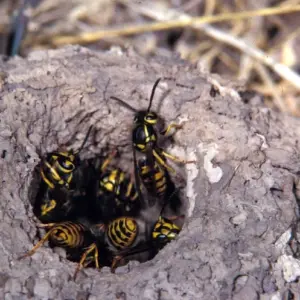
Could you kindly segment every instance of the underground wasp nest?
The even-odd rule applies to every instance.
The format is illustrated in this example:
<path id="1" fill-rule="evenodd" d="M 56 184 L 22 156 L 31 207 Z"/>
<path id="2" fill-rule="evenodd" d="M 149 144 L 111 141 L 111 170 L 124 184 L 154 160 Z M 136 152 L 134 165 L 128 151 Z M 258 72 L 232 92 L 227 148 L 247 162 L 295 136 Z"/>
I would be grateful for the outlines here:
<path id="1" fill-rule="evenodd" d="M 74 278 L 80 269 L 87 267 L 95 267 L 110 266 L 113 273 L 116 267 L 126 264 L 129 260 L 145 261 L 153 258 L 161 248 L 177 237 L 183 224 L 184 216 L 182 212 L 184 206 L 180 194 L 180 190 L 172 176 L 175 172 L 168 162 L 170 160 L 181 163 L 193 163 L 193 161 L 185 161 L 166 152 L 161 145 L 165 139 L 173 134 L 181 125 L 175 124 L 165 125 L 162 118 L 150 110 L 155 90 L 161 79 L 157 79 L 153 87 L 148 108 L 142 111 L 137 110 L 117 97 L 111 98 L 135 113 L 132 135 L 133 153 L 133 165 L 131 173 L 125 172 L 119 167 L 118 160 L 119 151 L 115 150 L 110 151 L 105 155 L 100 155 L 90 159 L 80 160 L 80 153 L 88 141 L 94 127 L 90 127 L 80 148 L 76 151 L 63 149 L 47 154 L 38 167 L 37 178 L 40 182 L 37 194 L 33 203 L 34 213 L 41 222 L 38 226 L 46 229 L 46 233 L 38 243 L 21 258 L 33 255 L 40 246 L 49 241 L 51 246 L 66 248 L 68 259 L 78 263 Z"/>

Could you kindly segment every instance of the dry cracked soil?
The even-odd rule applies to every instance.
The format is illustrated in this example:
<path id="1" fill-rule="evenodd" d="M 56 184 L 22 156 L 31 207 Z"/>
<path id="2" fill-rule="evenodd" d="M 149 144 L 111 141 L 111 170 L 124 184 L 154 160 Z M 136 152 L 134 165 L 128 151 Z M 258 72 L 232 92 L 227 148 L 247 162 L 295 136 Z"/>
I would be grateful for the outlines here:
<path id="1" fill-rule="evenodd" d="M 99 53 L 80 47 L 74 46 L 55 50 L 34 52 L 25 59 L 19 57 L 0 61 L 0 246 L 0 299 L 162 299 L 299 299 L 300 289 L 297 279 L 300 274 L 300 263 L 297 258 L 298 192 L 297 185 L 300 168 L 299 150 L 300 120 L 271 110 L 263 105 L 258 96 L 248 97 L 238 85 L 215 76 L 201 72 L 196 65 L 191 65 L 175 57 L 142 58 L 131 50 L 125 52 L 115 49 L 105 53 Z M 130 165 L 131 155 L 130 131 L 133 114 L 110 99 L 112 95 L 124 99 L 137 108 L 146 108 L 153 83 L 159 77 L 165 78 L 157 91 L 154 106 L 167 121 L 177 120 L 185 124 L 175 136 L 175 142 L 169 145 L 168 151 L 196 160 L 195 164 L 183 165 L 179 171 L 187 179 L 183 197 L 186 204 L 186 221 L 178 238 L 169 244 L 153 259 L 144 263 L 132 262 L 120 268 L 113 275 L 107 267 L 99 271 L 89 268 L 82 271 L 74 283 L 72 276 L 76 265 L 65 259 L 63 251 L 54 250 L 45 245 L 29 258 L 18 260 L 19 256 L 30 249 L 39 239 L 38 221 L 33 214 L 31 204 L 35 189 L 32 183 L 34 170 L 43 155 L 65 144 L 74 149 L 79 147 L 90 125 L 94 126 L 93 143 L 88 143 L 82 153 L 82 158 L 93 157 L 108 145 L 122 147 L 124 163 Z"/>

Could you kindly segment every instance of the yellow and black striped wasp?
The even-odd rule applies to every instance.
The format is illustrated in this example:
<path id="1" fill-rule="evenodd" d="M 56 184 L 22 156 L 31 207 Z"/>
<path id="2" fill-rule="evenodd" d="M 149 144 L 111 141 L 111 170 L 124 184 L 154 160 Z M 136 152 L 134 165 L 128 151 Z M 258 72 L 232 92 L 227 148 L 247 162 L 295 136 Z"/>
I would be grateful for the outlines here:
<path id="1" fill-rule="evenodd" d="M 94 206 L 93 213 L 96 218 L 91 217 L 97 222 L 97 218 L 106 223 L 118 217 L 125 216 L 136 216 L 139 212 L 141 205 L 133 178 L 117 167 L 110 167 L 113 159 L 118 152 L 115 150 L 102 161 L 94 163 L 96 170 L 96 175 L 93 177 L 97 179 L 94 185 L 96 184 L 95 199 L 92 204 Z"/>
<path id="2" fill-rule="evenodd" d="M 106 257 L 103 256 L 100 258 L 98 254 L 98 248 L 97 241 L 95 237 L 90 230 L 84 223 L 65 221 L 67 222 L 40 224 L 40 226 L 49 230 L 40 241 L 28 252 L 24 255 L 18 258 L 20 260 L 33 255 L 46 241 L 50 241 L 50 246 L 55 247 L 60 247 L 66 249 L 67 253 L 67 258 L 73 261 L 80 261 L 75 273 L 75 274 L 83 267 L 87 267 L 93 263 L 96 268 L 99 268 L 99 262 L 104 266 Z"/>
<path id="3" fill-rule="evenodd" d="M 172 221 L 180 217 L 172 218 L 167 218 L 160 216 L 158 221 L 155 224 L 152 233 L 152 240 L 156 243 L 160 245 L 164 245 L 169 242 L 175 239 L 179 233 L 180 232 L 180 228 Z"/>
<path id="4" fill-rule="evenodd" d="M 137 110 L 119 98 L 111 96 L 111 99 L 116 100 L 122 105 L 135 113 L 134 120 L 134 124 L 132 132 L 132 137 L 134 160 L 135 178 L 138 191 L 140 187 L 139 170 L 144 171 L 141 175 L 145 178 L 144 174 L 146 174 L 149 179 L 145 185 L 149 187 L 152 181 L 152 189 L 159 193 L 163 192 L 164 186 L 165 173 L 163 169 L 175 173 L 175 171 L 167 162 L 167 158 L 180 163 L 195 163 L 195 161 L 187 161 L 170 154 L 158 145 L 159 140 L 159 136 L 167 137 L 171 135 L 173 130 L 172 129 L 176 130 L 182 128 L 182 125 L 180 125 L 173 123 L 166 127 L 163 119 L 154 112 L 150 110 L 151 108 L 156 88 L 161 79 L 159 77 L 152 88 L 149 105 L 147 110 Z M 147 155 L 146 156 L 147 167 L 139 166 L 136 157 L 136 152 Z M 149 207 L 155 205 L 155 197 L 152 197 L 148 203 Z M 158 167 L 164 168 L 160 170 Z M 151 176 L 153 180 L 149 180 Z M 162 183 L 162 187 L 158 186 Z M 162 180 L 159 179 L 160 176 Z"/>
<path id="5" fill-rule="evenodd" d="M 61 151 L 53 152 L 48 154 L 46 159 L 43 160 L 41 166 L 40 173 L 43 181 L 47 184 L 50 189 L 54 189 L 56 187 L 64 187 L 72 190 L 76 184 L 73 182 L 74 173 L 80 162 L 79 157 L 79 153 L 81 152 L 87 141 L 93 126 L 90 126 L 88 130 L 87 134 L 83 142 L 78 151 L 74 152 L 72 148 L 70 151 Z"/>
<path id="6" fill-rule="evenodd" d="M 117 97 L 111 96 L 111 99 L 118 101 L 121 105 L 125 107 L 135 113 L 134 120 L 134 124 L 132 132 L 133 149 L 139 152 L 146 153 L 148 157 L 152 158 L 148 160 L 156 161 L 165 168 L 171 172 L 175 172 L 173 168 L 167 164 L 166 159 L 170 159 L 177 162 L 182 163 L 194 163 L 194 161 L 187 161 L 170 154 L 158 146 L 158 136 L 170 136 L 173 130 L 171 129 L 177 130 L 182 128 L 182 125 L 172 123 L 166 127 L 163 118 L 159 116 L 154 112 L 150 110 L 151 108 L 156 88 L 160 82 L 161 78 L 156 80 L 152 89 L 149 104 L 147 110 L 138 110 L 134 108 L 127 103 Z"/>
<path id="7" fill-rule="evenodd" d="M 83 142 L 78 151 L 74 152 L 73 150 L 67 151 L 60 151 L 49 153 L 46 158 L 42 160 L 39 172 L 42 180 L 36 198 L 34 205 L 34 214 L 43 222 L 58 222 L 66 220 L 66 216 L 70 215 L 74 207 L 74 201 L 80 202 L 81 194 L 84 194 L 87 176 L 89 176 L 88 170 L 85 170 L 84 165 L 79 168 L 80 164 L 79 154 L 86 143 L 91 131 L 92 127 L 91 125 Z"/>

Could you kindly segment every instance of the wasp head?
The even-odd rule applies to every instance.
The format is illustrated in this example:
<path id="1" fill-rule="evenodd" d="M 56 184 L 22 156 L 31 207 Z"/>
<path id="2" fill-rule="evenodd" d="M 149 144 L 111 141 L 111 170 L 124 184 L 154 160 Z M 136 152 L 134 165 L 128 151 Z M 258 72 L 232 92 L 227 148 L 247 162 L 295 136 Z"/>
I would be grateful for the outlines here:
<path id="1" fill-rule="evenodd" d="M 152 234 L 152 238 L 156 241 L 161 244 L 165 244 L 175 239 L 179 233 L 180 232 L 180 228 L 175 224 L 171 221 L 165 218 L 162 217 L 161 216 L 155 225 Z"/>
<path id="2" fill-rule="evenodd" d="M 153 125 L 157 125 L 156 124 L 158 120 L 158 115 L 154 112 L 140 111 L 136 113 L 134 119 L 134 123 L 137 124 Z"/>
<path id="3" fill-rule="evenodd" d="M 60 153 L 61 155 L 57 158 L 58 166 L 61 171 L 65 173 L 69 173 L 73 171 L 75 168 L 75 164 L 74 166 L 75 161 L 75 157 L 74 155 L 70 155 L 66 153 L 66 156 L 65 153 Z"/>

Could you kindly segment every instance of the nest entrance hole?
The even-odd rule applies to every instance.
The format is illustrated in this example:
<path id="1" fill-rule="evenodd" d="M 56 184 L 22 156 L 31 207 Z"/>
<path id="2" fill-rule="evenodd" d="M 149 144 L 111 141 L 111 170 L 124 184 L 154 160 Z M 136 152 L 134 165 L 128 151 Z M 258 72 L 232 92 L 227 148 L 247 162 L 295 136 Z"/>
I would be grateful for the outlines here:
<path id="1" fill-rule="evenodd" d="M 103 162 L 108 157 L 100 156 L 81 160 L 75 170 L 73 177 L 76 185 L 71 187 L 72 193 L 64 187 L 59 188 L 52 191 L 42 178 L 41 173 L 41 169 L 45 170 L 45 162 L 50 163 L 50 167 L 54 167 L 52 154 L 48 154 L 35 169 L 29 195 L 35 216 L 39 219 L 39 223 L 54 223 L 53 227 L 46 229 L 46 233 L 41 234 L 40 240 L 50 231 L 54 228 L 58 229 L 52 234 L 56 239 L 61 240 L 67 238 L 67 234 L 74 234 L 74 229 L 71 224 L 82 224 L 87 230 L 72 238 L 84 239 L 83 244 L 76 247 L 65 247 L 65 245 L 59 245 L 50 235 L 48 241 L 51 248 L 58 247 L 65 248 L 67 259 L 73 262 L 79 262 L 89 245 L 95 243 L 98 251 L 98 262 L 101 267 L 106 266 L 111 267 L 116 253 L 112 253 L 105 237 L 105 232 L 103 235 L 95 234 L 94 225 L 102 223 L 107 227 L 110 222 L 115 218 L 128 217 L 136 218 L 143 221 L 141 216 L 139 207 L 132 213 L 120 213 L 125 207 L 118 211 L 114 197 L 107 196 L 102 204 L 100 195 L 99 197 L 99 180 L 103 179 L 102 174 L 97 171 L 101 167 Z M 131 260 L 136 260 L 140 262 L 144 262 L 153 258 L 163 246 L 158 248 L 156 244 L 148 243 L 154 226 L 155 219 L 150 225 L 150 234 L 137 245 L 141 247 L 141 252 L 137 251 L 133 251 L 131 255 L 126 255 L 118 261 L 118 266 L 125 265 Z M 174 194 L 170 193 L 172 199 L 165 208 L 166 213 L 175 212 L 179 218 L 173 222 L 178 228 L 182 227 L 184 220 L 181 216 L 185 210 L 179 191 L 174 190 Z M 85 267 L 97 267 L 94 258 L 93 260 L 94 250 L 89 258 L 89 255 L 83 265 Z M 109 164 L 108 173 L 120 169 L 120 165 L 117 160 Z M 124 174 L 128 180 L 122 185 L 118 182 L 122 190 L 126 184 L 128 185 L 133 178 L 128 172 L 124 171 Z M 133 166 L 132 162 L 127 161 L 121 165 L 127 167 Z M 69 228 L 64 227 L 65 231 L 59 225 L 68 223 Z M 174 184 L 172 188 L 177 189 L 171 177 L 167 179 Z M 146 189 L 142 189 L 143 197 Z M 135 239 L 141 238 L 138 235 Z"/>

